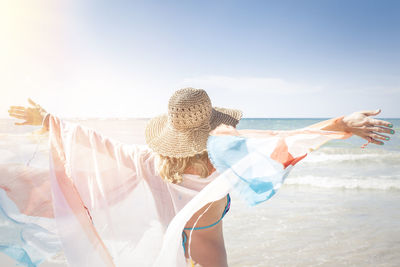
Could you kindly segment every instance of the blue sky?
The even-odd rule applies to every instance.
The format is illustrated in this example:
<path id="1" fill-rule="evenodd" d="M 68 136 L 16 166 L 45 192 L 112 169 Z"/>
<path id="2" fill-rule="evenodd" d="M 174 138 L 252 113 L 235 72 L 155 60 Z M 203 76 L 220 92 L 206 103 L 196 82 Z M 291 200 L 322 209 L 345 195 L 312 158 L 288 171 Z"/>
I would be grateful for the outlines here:
<path id="1" fill-rule="evenodd" d="M 215 105 L 243 109 L 245 117 L 333 117 L 360 110 L 382 108 L 382 117 L 400 117 L 400 109 L 397 103 L 400 99 L 400 1 L 394 1 L 93 1 L 69 1 L 54 3 L 50 1 L 18 1 L 14 4 L 2 4 L 2 11 L 8 13 L 8 24 L 0 37 L 14 50 L 9 54 L 4 46 L 0 54 L 13 64 L 1 63 L 3 76 L 0 86 L 6 89 L 6 95 L 0 103 L 5 115 L 9 104 L 24 104 L 26 96 L 35 99 L 51 112 L 67 117 L 150 117 L 166 111 L 168 98 L 174 90 L 189 86 L 206 89 Z"/>

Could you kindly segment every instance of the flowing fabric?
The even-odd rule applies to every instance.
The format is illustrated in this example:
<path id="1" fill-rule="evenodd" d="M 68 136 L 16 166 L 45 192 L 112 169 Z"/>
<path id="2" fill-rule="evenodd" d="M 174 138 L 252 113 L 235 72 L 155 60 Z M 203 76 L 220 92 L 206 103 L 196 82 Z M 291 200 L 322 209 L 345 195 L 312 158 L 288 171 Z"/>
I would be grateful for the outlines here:
<path id="1" fill-rule="evenodd" d="M 337 119 L 333 119 L 304 129 L 289 131 L 272 131 L 244 130 L 238 131 L 232 127 L 222 126 L 213 132 L 208 141 L 208 153 L 214 167 L 225 176 L 229 177 L 228 179 L 233 189 L 251 206 L 258 204 L 267 200 L 272 197 L 281 186 L 293 167 L 310 152 L 316 149 L 331 139 L 342 139 L 350 137 L 351 133 L 326 131 L 318 130 L 336 122 Z"/>
<path id="2" fill-rule="evenodd" d="M 208 139 L 208 154 L 217 171 L 205 179 L 194 175 L 185 175 L 182 184 L 172 184 L 162 179 L 157 172 L 157 156 L 146 146 L 124 144 L 106 137 L 91 129 L 61 120 L 55 116 L 49 115 L 50 132 L 37 138 L 43 141 L 26 136 L 15 136 L 11 138 L 16 143 L 15 156 L 8 154 L 7 161 L 1 162 L 0 199 L 0 250 L 26 266 L 37 266 L 42 262 L 62 253 L 70 266 L 187 266 L 182 246 L 182 231 L 187 221 L 200 209 L 208 203 L 222 198 L 234 190 L 252 206 L 271 198 L 282 184 L 293 166 L 310 152 L 329 140 L 350 137 L 349 133 L 322 131 L 325 126 L 333 124 L 335 119 L 308 128 L 294 131 L 266 131 L 246 130 L 240 131 L 224 126 L 217 128 Z M 15 158 L 23 154 L 31 154 L 22 160 Z M 50 160 L 50 165 L 43 164 L 46 155 Z M 50 146 L 47 150 L 43 140 L 48 140 Z M 7 142 L 7 137 L 2 137 L 1 141 Z M 22 149 L 25 153 L 18 154 Z"/>

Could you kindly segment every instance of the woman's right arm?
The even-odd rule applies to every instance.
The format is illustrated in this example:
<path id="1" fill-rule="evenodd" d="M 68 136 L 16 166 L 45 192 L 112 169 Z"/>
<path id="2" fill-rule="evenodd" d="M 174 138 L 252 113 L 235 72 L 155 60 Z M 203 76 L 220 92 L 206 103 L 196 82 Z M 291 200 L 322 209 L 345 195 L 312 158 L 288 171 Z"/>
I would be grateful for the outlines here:
<path id="1" fill-rule="evenodd" d="M 77 124 L 67 123 L 61 120 L 57 117 L 51 114 L 46 112 L 47 111 L 28 97 L 28 101 L 31 107 L 17 106 L 11 106 L 8 112 L 11 117 L 24 120 L 23 122 L 16 122 L 15 125 L 25 125 L 42 126 L 40 133 L 48 132 L 50 128 L 50 124 L 52 123 L 54 135 L 52 141 L 57 140 L 58 145 L 64 148 L 65 136 L 73 131 L 74 143 L 89 148 L 106 155 L 114 160 L 118 160 L 123 165 L 129 168 L 136 170 L 140 161 L 145 159 L 151 151 L 144 146 L 125 144 L 112 139 L 103 135 L 92 129 Z"/>

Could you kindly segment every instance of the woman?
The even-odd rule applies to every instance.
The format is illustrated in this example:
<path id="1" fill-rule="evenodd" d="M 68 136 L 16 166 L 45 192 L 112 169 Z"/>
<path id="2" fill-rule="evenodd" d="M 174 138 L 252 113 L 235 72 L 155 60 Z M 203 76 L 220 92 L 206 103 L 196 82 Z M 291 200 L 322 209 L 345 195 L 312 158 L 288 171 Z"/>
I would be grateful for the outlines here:
<path id="1" fill-rule="evenodd" d="M 237 131 L 231 127 L 217 127 L 222 124 L 235 127 L 242 115 L 239 110 L 213 108 L 206 92 L 201 89 L 185 88 L 175 92 L 169 101 L 168 113 L 152 119 L 146 127 L 146 147 L 123 145 L 82 127 L 71 127 L 46 111 L 30 100 L 32 108 L 13 106 L 9 109 L 10 116 L 25 120 L 17 125 L 43 125 L 43 131 L 50 131 L 53 203 L 60 236 L 67 259 L 72 266 L 85 266 L 100 262 L 106 266 L 125 266 L 134 262 L 143 266 L 174 266 L 183 265 L 179 256 L 183 255 L 193 264 L 204 266 L 228 266 L 222 231 L 222 218 L 229 209 L 231 187 L 240 188 L 241 195 L 252 205 L 270 199 L 295 163 L 304 158 L 306 149 L 314 149 L 329 139 L 350 137 L 354 133 L 371 143 L 382 144 L 390 138 L 383 133 L 393 134 L 392 125 L 388 122 L 374 119 L 370 117 L 379 114 L 380 110 L 359 112 L 313 125 L 304 130 L 290 132 L 268 131 Z M 109 219 L 122 207 L 127 199 L 132 206 L 132 200 L 139 201 L 147 198 L 154 202 L 141 211 L 136 203 L 135 212 L 127 220 L 138 215 L 144 218 L 135 218 L 130 223 L 139 229 L 138 234 L 130 229 L 110 229 L 117 225 L 127 226 L 125 221 Z M 271 164 L 271 170 L 277 170 L 275 175 L 259 180 L 260 175 L 246 180 L 247 171 L 241 168 L 240 163 L 247 169 L 249 165 L 265 166 Z M 81 228 L 97 251 L 82 251 L 85 246 L 79 247 L 76 237 Z M 251 154 L 250 142 L 244 147 L 242 138 L 253 138 L 268 158 L 257 158 L 258 153 Z M 126 252 L 112 239 L 127 243 L 124 234 L 133 240 L 132 248 Z M 177 234 L 182 245 L 181 249 L 174 249 Z M 101 175 L 90 172 L 89 167 L 102 171 Z M 211 138 L 207 149 L 207 140 L 212 129 L 215 137 Z M 248 161 L 244 160 L 243 154 L 252 155 Z M 141 257 L 136 254 L 142 249 L 145 256 Z M 118 179 L 108 174 L 111 169 Z M 101 168 L 107 165 L 118 167 Z M 158 238 L 162 239 L 161 244 L 157 243 Z M 304 134 L 308 141 L 301 139 Z M 125 167 L 135 173 L 125 171 Z M 142 189 L 140 180 L 144 180 Z M 87 147 L 92 152 L 86 153 Z M 104 154 L 108 158 L 101 159 Z"/>

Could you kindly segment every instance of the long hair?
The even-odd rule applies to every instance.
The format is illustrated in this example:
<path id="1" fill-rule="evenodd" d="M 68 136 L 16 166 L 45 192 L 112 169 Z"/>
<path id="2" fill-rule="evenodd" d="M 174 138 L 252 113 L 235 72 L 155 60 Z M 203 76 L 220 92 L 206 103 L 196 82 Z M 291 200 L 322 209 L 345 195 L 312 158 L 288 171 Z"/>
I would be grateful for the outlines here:
<path id="1" fill-rule="evenodd" d="M 207 151 L 203 152 L 203 153 L 195 155 L 191 157 L 180 158 L 176 158 L 159 155 L 158 171 L 161 177 L 166 180 L 172 183 L 176 184 L 181 183 L 183 179 L 182 175 L 187 171 L 193 171 L 197 174 L 204 178 L 210 175 L 210 171 L 208 167 L 209 160 Z"/>

